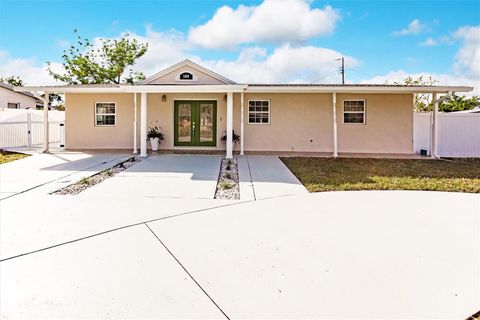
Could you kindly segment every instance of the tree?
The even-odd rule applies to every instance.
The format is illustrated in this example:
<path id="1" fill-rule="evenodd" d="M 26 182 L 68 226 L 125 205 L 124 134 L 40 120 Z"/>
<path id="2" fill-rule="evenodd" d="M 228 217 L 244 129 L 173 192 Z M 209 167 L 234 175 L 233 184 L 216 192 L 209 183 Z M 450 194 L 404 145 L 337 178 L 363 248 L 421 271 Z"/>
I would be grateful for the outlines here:
<path id="1" fill-rule="evenodd" d="M 432 110 L 432 106 L 430 101 L 431 99 L 431 94 L 425 93 L 414 94 L 414 110 L 417 112 L 427 112 Z M 416 78 L 409 76 L 400 83 L 395 81 L 394 84 L 400 84 L 410 86 L 432 86 L 439 82 L 433 79 L 430 75 L 428 78 L 423 76 L 423 75 Z"/>
<path id="2" fill-rule="evenodd" d="M 476 107 L 480 107 L 480 101 L 479 97 L 475 96 L 468 98 L 464 96 L 458 96 L 454 94 L 451 96 L 445 97 L 445 99 L 439 102 L 439 111 L 444 112 L 452 112 L 457 111 L 470 110 Z M 432 100 L 431 94 L 425 93 L 419 94 L 414 94 L 414 107 L 415 111 L 420 112 L 429 112 L 433 110 Z M 432 86 L 439 82 L 431 77 L 425 78 L 422 76 L 415 78 L 409 76 L 404 79 L 402 83 L 395 82 L 395 84 L 402 84 L 412 86 Z"/>
<path id="3" fill-rule="evenodd" d="M 471 110 L 476 107 L 480 107 L 480 99 L 477 95 L 470 98 L 463 96 L 459 96 L 455 95 L 450 96 L 444 100 L 440 102 L 439 107 L 439 111 L 446 112 L 453 112 L 458 111 Z"/>
<path id="4" fill-rule="evenodd" d="M 25 84 L 22 79 L 18 76 L 9 76 L 11 77 L 1 78 L 0 79 L 0 83 L 4 83 L 16 87 L 24 86 Z"/>
<path id="5" fill-rule="evenodd" d="M 77 35 L 77 42 L 64 52 L 62 56 L 65 73 L 57 73 L 52 70 L 50 62 L 48 65 L 48 73 L 55 79 L 70 84 L 106 84 L 133 83 L 145 79 L 144 73 L 138 72 L 134 72 L 131 68 L 139 58 L 145 54 L 148 48 L 148 44 L 139 43 L 136 39 L 130 39 L 128 34 L 124 34 L 120 40 L 100 39 L 101 44 L 98 48 L 88 40 Z M 77 29 L 73 32 L 77 34 Z"/>

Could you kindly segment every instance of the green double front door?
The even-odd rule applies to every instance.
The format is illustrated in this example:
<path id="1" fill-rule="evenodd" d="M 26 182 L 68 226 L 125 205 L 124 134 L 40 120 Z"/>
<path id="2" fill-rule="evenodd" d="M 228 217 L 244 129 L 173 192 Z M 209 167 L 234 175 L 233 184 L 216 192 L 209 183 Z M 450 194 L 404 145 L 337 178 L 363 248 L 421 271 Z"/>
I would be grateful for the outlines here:
<path id="1" fill-rule="evenodd" d="M 185 101 L 175 101 L 174 108 L 174 142 L 175 146 L 216 146 L 216 101 Z"/>

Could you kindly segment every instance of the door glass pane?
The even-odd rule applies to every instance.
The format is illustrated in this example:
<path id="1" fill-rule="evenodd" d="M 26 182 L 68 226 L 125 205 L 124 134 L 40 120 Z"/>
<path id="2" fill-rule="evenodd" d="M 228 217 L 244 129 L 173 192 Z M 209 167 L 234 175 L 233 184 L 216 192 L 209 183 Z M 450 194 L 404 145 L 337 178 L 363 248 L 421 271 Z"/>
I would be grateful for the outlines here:
<path id="1" fill-rule="evenodd" d="M 178 142 L 191 142 L 192 138 L 191 132 L 192 128 L 191 129 L 192 115 L 192 105 L 189 103 L 183 103 L 178 105 Z"/>
<path id="2" fill-rule="evenodd" d="M 200 142 L 214 142 L 214 108 L 212 103 L 200 103 Z"/>

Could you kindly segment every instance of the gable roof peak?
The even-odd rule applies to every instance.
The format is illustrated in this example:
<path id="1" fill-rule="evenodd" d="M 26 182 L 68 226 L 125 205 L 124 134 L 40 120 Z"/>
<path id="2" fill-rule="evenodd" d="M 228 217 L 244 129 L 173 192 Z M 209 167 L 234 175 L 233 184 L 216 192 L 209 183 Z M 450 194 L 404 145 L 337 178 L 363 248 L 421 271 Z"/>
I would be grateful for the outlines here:
<path id="1" fill-rule="evenodd" d="M 211 77 L 224 84 L 235 84 L 237 83 L 219 74 L 196 63 L 188 59 L 185 59 L 153 75 L 147 78 L 139 84 L 152 84 L 156 80 L 164 76 L 182 68 L 187 66 L 201 72 L 206 74 Z"/>

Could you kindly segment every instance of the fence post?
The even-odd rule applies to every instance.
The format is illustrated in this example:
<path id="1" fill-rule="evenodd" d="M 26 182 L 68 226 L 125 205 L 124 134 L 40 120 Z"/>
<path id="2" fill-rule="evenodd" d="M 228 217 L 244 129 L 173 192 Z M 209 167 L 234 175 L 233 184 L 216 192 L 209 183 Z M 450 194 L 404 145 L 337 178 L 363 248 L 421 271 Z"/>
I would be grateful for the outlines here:
<path id="1" fill-rule="evenodd" d="M 27 144 L 28 148 L 32 148 L 32 126 L 31 113 L 32 112 L 28 111 L 27 116 L 27 131 L 28 135 L 27 140 L 28 141 Z"/>

